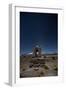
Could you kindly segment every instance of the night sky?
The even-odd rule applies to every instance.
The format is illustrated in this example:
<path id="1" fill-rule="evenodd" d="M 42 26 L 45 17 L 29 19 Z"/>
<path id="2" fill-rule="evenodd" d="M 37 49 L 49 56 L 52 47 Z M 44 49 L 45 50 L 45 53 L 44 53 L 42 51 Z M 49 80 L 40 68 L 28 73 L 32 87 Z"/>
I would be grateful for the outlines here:
<path id="1" fill-rule="evenodd" d="M 57 45 L 58 47 L 57 43 L 58 45 L 58 16 L 57 14 L 47 13 L 39 13 L 25 12 L 20 12 L 20 55 L 25 54 L 31 53 L 33 48 L 37 45 L 39 45 L 41 48 L 43 53 L 48 53 L 53 52 L 51 53 L 56 53 L 58 48 Z"/>

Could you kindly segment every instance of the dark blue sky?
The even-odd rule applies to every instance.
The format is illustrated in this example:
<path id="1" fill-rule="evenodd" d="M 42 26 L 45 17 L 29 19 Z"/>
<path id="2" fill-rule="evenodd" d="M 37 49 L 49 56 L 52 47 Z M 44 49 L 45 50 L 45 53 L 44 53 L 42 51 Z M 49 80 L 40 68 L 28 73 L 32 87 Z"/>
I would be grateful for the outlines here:
<path id="1" fill-rule="evenodd" d="M 57 44 L 58 40 L 58 16 L 57 14 L 45 13 L 38 13 L 24 12 L 20 12 L 20 55 L 23 54 L 31 53 L 33 48 L 34 47 L 38 44 L 41 48 L 43 50 L 41 51 L 45 53 L 54 52 L 52 53 L 57 52 L 57 48 L 58 44 L 57 46 L 58 42 Z"/>

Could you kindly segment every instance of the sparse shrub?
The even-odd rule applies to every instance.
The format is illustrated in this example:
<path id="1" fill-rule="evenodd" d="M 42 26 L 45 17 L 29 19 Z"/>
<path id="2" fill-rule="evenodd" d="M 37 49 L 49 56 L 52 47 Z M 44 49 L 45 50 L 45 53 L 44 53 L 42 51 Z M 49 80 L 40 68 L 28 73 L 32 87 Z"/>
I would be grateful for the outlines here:
<path id="1" fill-rule="evenodd" d="M 55 60 L 55 57 L 52 57 L 53 60 Z"/>
<path id="2" fill-rule="evenodd" d="M 59 69 L 57 67 L 53 69 L 56 71 Z"/>
<path id="3" fill-rule="evenodd" d="M 34 66 L 32 65 L 28 66 L 31 68 Z"/>
<path id="4" fill-rule="evenodd" d="M 44 68 L 48 70 L 50 68 L 46 65 L 44 65 Z"/>
<path id="5" fill-rule="evenodd" d="M 27 69 L 23 68 L 23 72 L 24 71 Z"/>
<path id="6" fill-rule="evenodd" d="M 44 75 L 44 74 L 43 70 L 41 73 L 40 71 L 40 75 Z"/>

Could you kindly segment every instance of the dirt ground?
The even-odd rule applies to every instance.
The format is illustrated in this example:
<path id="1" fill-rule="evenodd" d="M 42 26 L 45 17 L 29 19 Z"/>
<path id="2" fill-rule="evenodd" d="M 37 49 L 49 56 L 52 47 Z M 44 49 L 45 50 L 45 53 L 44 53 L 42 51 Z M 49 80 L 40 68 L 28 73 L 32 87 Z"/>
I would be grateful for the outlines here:
<path id="1" fill-rule="evenodd" d="M 52 57 L 43 57 L 37 58 L 30 56 L 21 56 L 20 59 L 20 78 L 25 77 L 40 77 L 44 76 L 42 77 L 46 76 L 44 77 L 49 76 L 57 76 L 58 74 L 58 59 L 55 57 L 50 56 Z"/>

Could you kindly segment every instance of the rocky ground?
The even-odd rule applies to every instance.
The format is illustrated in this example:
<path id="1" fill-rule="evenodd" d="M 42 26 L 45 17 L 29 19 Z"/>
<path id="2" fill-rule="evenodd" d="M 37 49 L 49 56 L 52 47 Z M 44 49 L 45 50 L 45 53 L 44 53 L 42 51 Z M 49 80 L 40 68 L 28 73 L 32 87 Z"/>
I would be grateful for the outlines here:
<path id="1" fill-rule="evenodd" d="M 37 58 L 30 56 L 21 56 L 20 59 L 20 75 L 21 79 L 23 77 L 36 77 L 49 76 L 57 76 L 58 74 L 58 59 L 54 57 L 43 57 Z"/>

